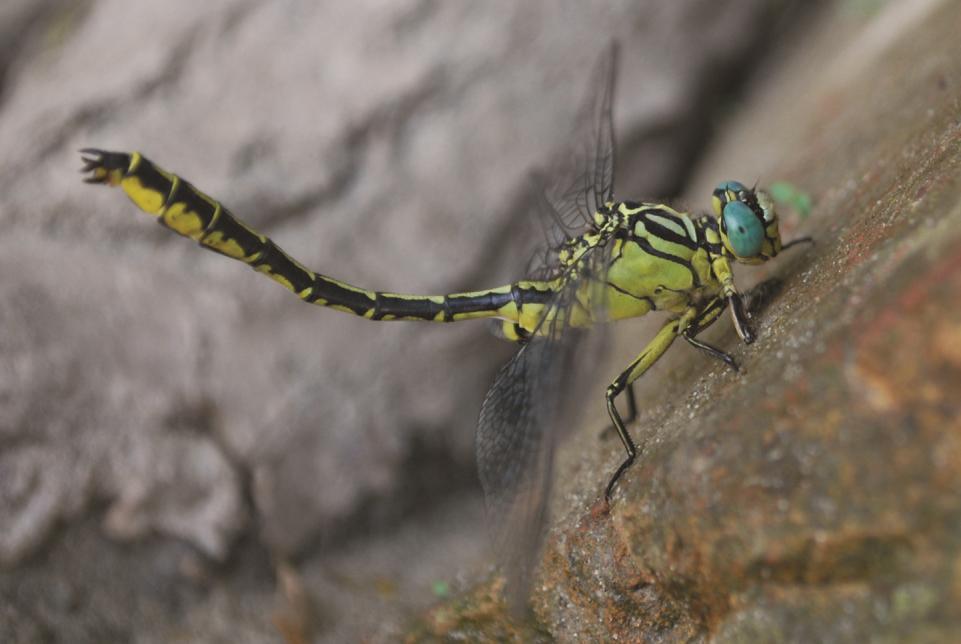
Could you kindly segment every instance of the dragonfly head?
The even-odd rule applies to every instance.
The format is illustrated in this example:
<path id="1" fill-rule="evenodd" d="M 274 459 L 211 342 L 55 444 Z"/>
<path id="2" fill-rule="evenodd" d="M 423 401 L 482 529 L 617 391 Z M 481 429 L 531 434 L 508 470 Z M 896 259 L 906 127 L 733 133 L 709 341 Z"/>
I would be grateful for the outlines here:
<path id="1" fill-rule="evenodd" d="M 776 210 L 772 199 L 766 192 L 746 187 L 738 181 L 728 181 L 720 183 L 713 193 L 712 203 L 724 247 L 738 262 L 748 264 L 759 264 L 776 256 L 782 247 Z"/>

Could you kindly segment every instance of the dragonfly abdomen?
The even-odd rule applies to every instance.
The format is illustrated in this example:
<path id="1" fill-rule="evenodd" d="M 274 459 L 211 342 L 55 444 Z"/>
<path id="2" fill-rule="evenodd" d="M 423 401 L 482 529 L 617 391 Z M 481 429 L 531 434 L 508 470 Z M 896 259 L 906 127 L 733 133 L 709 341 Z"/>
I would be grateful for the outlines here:
<path id="1" fill-rule="evenodd" d="M 85 170 L 92 173 L 86 182 L 119 185 L 139 209 L 155 216 L 161 224 L 179 234 L 195 240 L 202 246 L 243 262 L 279 283 L 305 301 L 375 320 L 416 320 L 436 322 L 451 322 L 470 319 L 497 317 L 514 322 L 531 331 L 534 325 L 526 320 L 535 318 L 553 295 L 551 282 L 528 281 L 517 282 L 486 290 L 440 295 L 418 295 L 367 290 L 310 270 L 288 255 L 268 237 L 254 230 L 238 219 L 224 206 L 175 174 L 163 170 L 141 155 L 88 149 L 82 151 L 85 155 Z"/>

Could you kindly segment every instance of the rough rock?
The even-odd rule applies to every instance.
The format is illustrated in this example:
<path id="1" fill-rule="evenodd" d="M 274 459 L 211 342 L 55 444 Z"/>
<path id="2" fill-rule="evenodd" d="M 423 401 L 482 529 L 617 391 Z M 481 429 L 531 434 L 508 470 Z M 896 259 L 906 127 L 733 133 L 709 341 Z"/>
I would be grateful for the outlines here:
<path id="1" fill-rule="evenodd" d="M 584 430 L 562 456 L 557 514 L 533 604 L 544 628 L 561 641 L 952 641 L 958 637 L 961 546 L 961 468 L 958 461 L 961 303 L 961 49 L 956 35 L 961 11 L 956 2 L 892 3 L 862 30 L 848 31 L 837 17 L 813 30 L 729 127 L 694 183 L 702 195 L 724 177 L 783 178 L 809 192 L 816 207 L 809 220 L 787 219 L 786 236 L 810 234 L 817 240 L 814 248 L 792 251 L 760 271 L 767 297 L 756 303 L 757 343 L 736 349 L 741 375 L 688 354 L 671 356 L 641 397 L 642 417 L 633 429 L 645 452 L 623 481 L 609 514 L 591 507 L 621 452 L 613 439 L 597 459 L 597 434 Z M 708 335 L 724 347 L 736 347 L 736 337 L 727 324 Z"/>
<path id="2" fill-rule="evenodd" d="M 761 46 L 790 25 L 799 2 L 730 1 L 452 4 L 416 0 L 345 5 L 240 1 L 141 3 L 102 0 L 87 2 L 11 2 L 0 9 L 0 225 L 0 364 L 0 640 L 42 639 L 167 641 L 188 633 L 226 642 L 309 629 L 322 639 L 355 639 L 365 627 L 384 640 L 396 637 L 405 614 L 429 602 L 431 581 L 483 567 L 487 554 L 472 462 L 475 413 L 496 368 L 512 350 L 474 326 L 377 325 L 304 306 L 270 283 L 153 226 L 117 193 L 82 185 L 76 173 L 78 147 L 137 149 L 216 196 L 309 265 L 367 287 L 418 292 L 452 291 L 507 281 L 525 265 L 527 176 L 563 142 L 595 57 L 613 35 L 626 43 L 616 110 L 623 137 L 620 181 L 638 196 L 668 195 L 684 183 L 719 106 L 746 79 Z M 274 597 L 274 564 L 292 557 L 294 574 L 280 573 L 283 598 Z M 275 602 L 313 619 L 274 617 Z M 302 607 L 297 576 L 312 599 Z"/>

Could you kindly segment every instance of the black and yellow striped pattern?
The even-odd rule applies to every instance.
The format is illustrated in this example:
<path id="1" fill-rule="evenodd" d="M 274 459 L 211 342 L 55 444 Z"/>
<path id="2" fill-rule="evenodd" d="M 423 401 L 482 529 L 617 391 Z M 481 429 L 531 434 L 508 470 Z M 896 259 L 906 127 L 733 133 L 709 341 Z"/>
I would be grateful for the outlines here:
<path id="1" fill-rule="evenodd" d="M 425 296 L 366 290 L 310 270 L 289 256 L 268 237 L 255 231 L 238 219 L 222 204 L 199 190 L 189 182 L 158 167 L 140 154 L 85 149 L 85 170 L 91 173 L 86 182 L 118 185 L 140 209 L 157 217 L 159 223 L 207 248 L 243 262 L 274 280 L 307 302 L 354 314 L 372 320 L 413 320 L 445 322 L 494 317 L 521 324 L 528 332 L 533 332 L 542 307 L 553 297 L 554 285 L 549 282 L 521 281 L 482 291 Z"/>
<path id="2" fill-rule="evenodd" d="M 567 238 L 553 253 L 546 276 L 479 291 L 423 296 L 363 289 L 310 270 L 286 254 L 272 240 L 238 220 L 226 207 L 174 174 L 162 170 L 140 154 L 83 149 L 87 182 L 118 185 L 139 208 L 155 216 L 161 224 L 209 249 L 241 261 L 287 288 L 302 300 L 373 320 L 416 320 L 443 323 L 482 318 L 501 318 L 505 337 L 519 342 L 542 334 L 558 338 L 564 327 L 587 327 L 599 321 L 639 317 L 657 309 L 674 315 L 606 390 L 608 412 L 628 455 L 607 486 L 608 497 L 618 477 L 633 461 L 636 449 L 613 400 L 626 390 L 634 410 L 630 384 L 646 372 L 678 337 L 737 368 L 731 356 L 694 338 L 698 333 L 718 319 L 727 306 L 737 331 L 746 343 L 754 340 L 733 276 L 731 262 L 758 263 L 774 257 L 782 248 L 776 215 L 765 194 L 728 181 L 714 192 L 715 217 L 693 218 L 664 204 L 609 201 L 599 206 L 583 234 Z M 733 252 L 721 215 L 722 208 L 735 199 L 748 207 L 763 227 L 764 241 L 757 256 L 739 257 Z"/>

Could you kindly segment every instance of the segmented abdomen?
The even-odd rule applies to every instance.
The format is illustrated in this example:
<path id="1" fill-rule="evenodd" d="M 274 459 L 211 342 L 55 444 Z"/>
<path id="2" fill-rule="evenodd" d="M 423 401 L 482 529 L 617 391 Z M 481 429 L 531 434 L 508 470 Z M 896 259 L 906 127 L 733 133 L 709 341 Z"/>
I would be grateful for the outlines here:
<path id="1" fill-rule="evenodd" d="M 119 186 L 140 209 L 157 217 L 160 223 L 181 235 L 194 239 L 204 247 L 241 261 L 292 291 L 305 301 L 347 312 L 373 320 L 418 320 L 444 322 L 490 317 L 497 317 L 525 324 L 532 310 L 543 306 L 553 294 L 550 282 L 524 281 L 480 291 L 439 295 L 414 295 L 366 290 L 310 270 L 289 256 L 269 238 L 247 226 L 218 201 L 203 193 L 187 181 L 160 168 L 138 153 L 109 152 L 93 149 L 84 149 L 84 171 L 92 173 L 84 181 Z"/>

